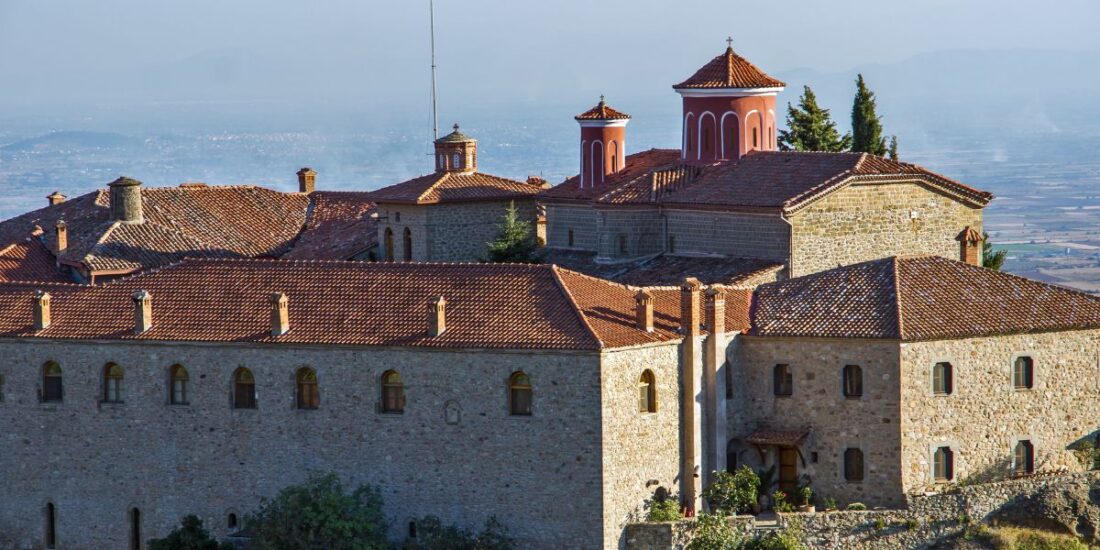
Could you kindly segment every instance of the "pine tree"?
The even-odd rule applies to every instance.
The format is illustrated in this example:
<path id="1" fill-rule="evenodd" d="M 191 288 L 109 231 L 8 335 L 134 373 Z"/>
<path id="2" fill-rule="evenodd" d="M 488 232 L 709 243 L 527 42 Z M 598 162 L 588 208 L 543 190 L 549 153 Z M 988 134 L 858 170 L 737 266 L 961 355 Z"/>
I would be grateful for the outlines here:
<path id="1" fill-rule="evenodd" d="M 887 150 L 885 139 L 882 134 L 882 126 L 880 117 L 876 114 L 876 101 L 873 92 L 867 87 L 862 74 L 859 74 L 856 81 L 857 89 L 853 104 L 852 115 L 852 151 L 869 153 L 881 156 L 886 154 Z"/>
<path id="2" fill-rule="evenodd" d="M 489 254 L 488 261 L 494 263 L 539 263 L 539 259 L 536 253 L 538 245 L 534 236 L 530 222 L 519 219 L 516 207 L 512 202 L 509 207 L 502 222 L 498 227 L 497 238 L 487 245 Z"/>
<path id="3" fill-rule="evenodd" d="M 847 134 L 841 136 L 831 118 L 829 110 L 818 106 L 815 95 L 809 86 L 805 86 L 797 108 L 788 104 L 787 123 L 789 130 L 781 130 L 778 139 L 781 150 L 788 151 L 824 151 L 837 152 L 847 150 L 851 144 L 851 136 Z"/>
<path id="4" fill-rule="evenodd" d="M 891 137 L 890 145 L 888 152 L 888 157 L 892 160 L 896 161 L 899 160 L 898 155 L 898 143 L 897 136 L 895 135 Z"/>
<path id="5" fill-rule="evenodd" d="M 992 244 L 989 239 L 988 233 L 983 233 L 982 250 L 983 259 L 982 260 L 982 266 L 995 271 L 1000 271 L 1005 260 L 1006 252 L 1005 250 L 994 251 Z"/>

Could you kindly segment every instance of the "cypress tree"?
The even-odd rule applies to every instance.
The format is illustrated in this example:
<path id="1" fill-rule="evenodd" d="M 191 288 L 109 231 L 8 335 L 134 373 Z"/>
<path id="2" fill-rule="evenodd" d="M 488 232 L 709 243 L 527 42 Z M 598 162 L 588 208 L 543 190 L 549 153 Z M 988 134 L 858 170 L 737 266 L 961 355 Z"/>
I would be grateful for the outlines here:
<path id="1" fill-rule="evenodd" d="M 900 159 L 898 159 L 898 143 L 897 136 L 895 135 L 891 137 L 891 139 L 888 153 L 888 157 L 892 160 L 896 161 Z"/>
<path id="2" fill-rule="evenodd" d="M 887 153 L 886 141 L 882 134 L 882 126 L 880 117 L 876 114 L 876 101 L 873 93 L 867 86 L 861 73 L 856 80 L 857 88 L 852 111 L 852 152 L 864 152 L 882 156 Z"/>
<path id="3" fill-rule="evenodd" d="M 805 86 L 797 108 L 788 104 L 787 121 L 788 130 L 781 130 L 778 141 L 781 151 L 822 151 L 837 152 L 847 150 L 851 144 L 851 136 L 847 134 L 841 136 L 831 118 L 829 110 L 821 108 L 817 103 L 815 94 L 809 86 Z"/>

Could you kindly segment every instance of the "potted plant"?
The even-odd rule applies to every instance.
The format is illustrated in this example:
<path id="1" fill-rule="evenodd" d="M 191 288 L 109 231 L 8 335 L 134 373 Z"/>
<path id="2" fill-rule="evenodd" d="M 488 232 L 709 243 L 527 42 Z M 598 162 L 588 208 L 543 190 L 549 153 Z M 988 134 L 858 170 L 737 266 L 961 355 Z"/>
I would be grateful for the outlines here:
<path id="1" fill-rule="evenodd" d="M 768 468 L 758 470 L 757 474 L 760 481 L 758 488 L 758 501 L 756 506 L 753 506 L 753 513 L 758 514 L 763 510 L 769 509 L 770 499 L 769 494 L 772 488 L 777 485 L 776 474 L 776 468 L 774 465 Z"/>
<path id="2" fill-rule="evenodd" d="M 824 507 L 826 512 L 830 512 L 838 510 L 838 505 L 837 501 L 833 498 L 829 497 L 824 500 Z"/>
<path id="3" fill-rule="evenodd" d="M 799 494 L 802 504 L 798 507 L 799 512 L 808 513 L 814 513 L 816 510 L 812 502 L 813 494 L 812 490 L 808 485 L 800 488 L 799 490 Z"/>
<path id="4" fill-rule="evenodd" d="M 777 490 L 772 494 L 773 506 L 774 511 L 780 513 L 789 513 L 794 511 L 794 506 L 788 499 L 788 495 L 781 490 Z"/>

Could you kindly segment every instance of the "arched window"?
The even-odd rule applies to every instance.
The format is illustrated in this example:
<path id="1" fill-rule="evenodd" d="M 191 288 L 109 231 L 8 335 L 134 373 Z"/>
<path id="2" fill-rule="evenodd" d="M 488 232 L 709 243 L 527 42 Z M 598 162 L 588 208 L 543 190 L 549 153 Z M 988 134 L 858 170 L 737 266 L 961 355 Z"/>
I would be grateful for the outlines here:
<path id="1" fill-rule="evenodd" d="M 511 415 L 528 416 L 532 414 L 532 387 L 530 379 L 523 371 L 517 371 L 510 376 L 509 383 L 509 409 Z"/>
<path id="2" fill-rule="evenodd" d="M 1033 389 L 1033 362 L 1032 357 L 1022 356 L 1017 358 L 1014 363 L 1013 374 L 1013 382 L 1016 389 Z"/>
<path id="3" fill-rule="evenodd" d="M 1029 440 L 1021 440 L 1017 442 L 1014 451 L 1014 473 L 1017 475 L 1026 475 L 1034 473 L 1034 448 L 1032 444 Z"/>
<path id="4" fill-rule="evenodd" d="M 189 373 L 183 366 L 177 364 L 170 367 L 170 382 L 171 386 L 170 400 L 171 404 L 178 405 L 185 405 L 189 403 Z"/>
<path id="5" fill-rule="evenodd" d="M 227 517 L 227 527 L 230 529 L 236 529 L 238 526 L 238 519 L 237 514 L 230 512 Z"/>
<path id="6" fill-rule="evenodd" d="M 933 368 L 933 393 L 939 395 L 950 395 L 953 391 L 953 366 L 948 362 L 937 362 Z"/>
<path id="7" fill-rule="evenodd" d="M 63 398 L 62 370 L 58 363 L 51 361 L 45 364 L 43 368 L 43 377 L 42 400 L 46 402 L 61 402 Z"/>
<path id="8" fill-rule="evenodd" d="M 616 173 L 619 171 L 618 166 L 618 157 L 616 153 L 613 153 L 612 156 L 612 163 L 611 161 L 612 167 L 612 173 Z"/>
<path id="9" fill-rule="evenodd" d="M 443 170 L 447 169 L 446 168 L 446 162 L 445 155 L 443 154 L 439 154 L 438 157 L 438 169 Z"/>
<path id="10" fill-rule="evenodd" d="M 382 413 L 403 413 L 405 405 L 404 385 L 401 377 L 398 372 L 391 370 L 385 372 L 382 376 Z"/>
<path id="11" fill-rule="evenodd" d="M 618 237 L 618 248 L 620 254 L 627 254 L 627 236 L 624 234 L 619 234 Z"/>
<path id="12" fill-rule="evenodd" d="M 242 367 L 234 371 L 233 382 L 234 386 L 233 397 L 233 407 L 237 409 L 255 409 L 257 405 L 255 382 L 254 376 L 249 369 Z"/>
<path id="13" fill-rule="evenodd" d="M 392 228 L 387 227 L 384 232 L 384 246 L 385 250 L 384 253 L 385 261 L 393 262 L 395 257 L 394 252 L 394 238 Z"/>
<path id="14" fill-rule="evenodd" d="M 789 365 L 785 364 L 777 364 L 773 369 L 773 381 L 774 395 L 783 397 L 793 395 L 793 376 Z"/>
<path id="15" fill-rule="evenodd" d="M 403 260 L 407 262 L 412 260 L 413 255 L 412 250 L 412 239 L 411 230 L 406 227 L 403 233 Z"/>
<path id="16" fill-rule="evenodd" d="M 845 397 L 850 398 L 857 398 L 861 397 L 863 393 L 862 383 L 863 379 L 861 366 L 857 365 L 845 365 L 843 372 L 843 392 Z"/>
<path id="17" fill-rule="evenodd" d="M 758 148 L 759 144 L 758 133 L 758 128 L 754 127 L 752 136 L 753 148 Z"/>
<path id="18" fill-rule="evenodd" d="M 56 548 L 57 544 L 56 513 L 56 506 L 51 502 L 46 504 L 46 527 L 45 540 L 47 549 L 52 549 Z"/>
<path id="19" fill-rule="evenodd" d="M 639 411 L 643 413 L 653 413 L 657 412 L 657 401 L 655 377 L 652 371 L 647 369 L 641 375 L 638 386 L 639 404 Z"/>
<path id="20" fill-rule="evenodd" d="M 953 480 L 954 476 L 954 470 L 953 451 L 947 446 L 937 448 L 933 454 L 933 473 L 935 481 L 940 482 L 947 482 Z"/>
<path id="21" fill-rule="evenodd" d="M 114 363 L 108 363 L 104 368 L 104 386 L 104 401 L 108 403 L 122 403 L 122 385 L 124 373 L 122 368 L 118 365 Z"/>
<path id="22" fill-rule="evenodd" d="M 133 508 L 130 513 L 131 525 L 131 538 L 130 546 L 132 550 L 142 550 L 141 518 L 141 514 L 139 509 Z"/>
<path id="23" fill-rule="evenodd" d="M 569 228 L 567 232 L 567 246 L 572 247 L 574 246 L 574 233 L 573 229 Z"/>
<path id="24" fill-rule="evenodd" d="M 674 235 L 668 235 L 668 253 L 676 253 L 676 244 Z"/>
<path id="25" fill-rule="evenodd" d="M 456 169 L 461 169 L 462 167 L 462 159 L 459 153 L 455 153 L 453 156 L 453 168 Z"/>
<path id="26" fill-rule="evenodd" d="M 844 476 L 846 481 L 853 482 L 862 481 L 864 478 L 864 468 L 863 453 L 861 449 L 857 448 L 847 448 L 844 452 L 843 461 L 844 459 Z"/>
<path id="27" fill-rule="evenodd" d="M 307 367 L 303 367 L 297 371 L 297 408 L 302 409 L 317 409 L 319 406 L 319 388 L 316 374 L 314 370 Z"/>

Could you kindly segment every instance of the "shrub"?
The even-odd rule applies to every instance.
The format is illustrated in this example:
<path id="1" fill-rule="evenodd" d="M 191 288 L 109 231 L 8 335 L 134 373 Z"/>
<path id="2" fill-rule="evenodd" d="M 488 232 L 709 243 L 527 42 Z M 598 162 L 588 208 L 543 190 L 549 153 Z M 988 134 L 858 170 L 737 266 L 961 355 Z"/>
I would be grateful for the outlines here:
<path id="1" fill-rule="evenodd" d="M 702 496 L 710 505 L 713 510 L 726 513 L 748 513 L 757 502 L 761 481 L 759 476 L 749 466 L 742 466 L 732 473 L 724 471 L 714 472 L 713 477 L 714 481 L 703 491 Z"/>
<path id="2" fill-rule="evenodd" d="M 784 513 L 793 511 L 794 509 L 792 504 L 788 500 L 787 494 L 782 491 L 775 491 L 772 496 L 773 500 L 773 506 L 775 511 Z"/>
<path id="3" fill-rule="evenodd" d="M 417 537 L 406 542 L 404 546 L 405 550 L 511 550 L 514 541 L 508 536 L 507 531 L 494 517 L 488 518 L 482 531 L 476 534 L 454 525 L 444 526 L 439 518 L 434 516 L 426 516 L 415 521 L 417 529 Z"/>
<path id="4" fill-rule="evenodd" d="M 873 525 L 876 530 L 882 530 L 886 528 L 886 523 L 884 519 L 879 517 L 874 520 Z"/>
<path id="5" fill-rule="evenodd" d="M 919 521 L 915 519 L 909 519 L 904 522 L 905 528 L 910 531 L 916 530 L 920 525 Z"/>
<path id="6" fill-rule="evenodd" d="M 867 506 L 862 503 L 854 502 L 847 505 L 846 509 L 852 511 L 863 511 L 867 510 Z"/>
<path id="7" fill-rule="evenodd" d="M 1084 468 L 1094 470 L 1100 470 L 1100 450 L 1093 441 L 1086 440 L 1078 444 L 1073 450 L 1076 457 Z"/>
<path id="8" fill-rule="evenodd" d="M 738 550 L 805 550 L 799 539 L 801 532 L 800 526 L 797 522 L 791 521 L 786 529 L 761 536 L 745 541 Z"/>
<path id="9" fill-rule="evenodd" d="M 836 510 L 838 507 L 838 503 L 835 499 L 831 497 L 824 500 L 824 506 L 826 510 Z"/>
<path id="10" fill-rule="evenodd" d="M 972 521 L 970 517 L 969 516 L 964 514 L 965 515 L 959 515 L 957 518 L 957 522 L 961 525 L 969 525 Z"/>
<path id="11" fill-rule="evenodd" d="M 260 550 L 295 550 L 305 548 L 323 548 L 331 550 L 380 550 L 389 548 L 386 537 L 386 524 L 382 509 L 382 498 L 379 490 L 374 487 L 361 485 L 348 494 L 336 475 L 312 473 L 305 483 L 284 488 L 274 499 L 262 499 L 259 511 L 246 519 L 246 528 L 253 533 L 252 548 Z"/>
<path id="12" fill-rule="evenodd" d="M 217 540 L 211 537 L 203 527 L 202 521 L 196 515 L 189 515 L 183 518 L 181 525 L 169 533 L 165 538 L 148 540 L 148 550 L 232 550 L 233 546 L 227 543 L 219 544 Z"/>
<path id="13" fill-rule="evenodd" d="M 677 521 L 682 518 L 679 502 L 674 497 L 667 497 L 661 500 L 655 497 L 646 501 L 644 506 L 647 511 L 646 522 L 660 522 Z"/>
<path id="14" fill-rule="evenodd" d="M 716 514 L 701 514 L 697 516 L 695 534 L 686 550 L 731 550 L 738 549 L 741 545 L 741 541 L 731 525 L 727 516 Z"/>
<path id="15" fill-rule="evenodd" d="M 812 489 L 808 486 L 804 486 L 799 489 L 799 497 L 800 495 L 802 505 L 808 506 L 812 503 L 813 493 Z"/>
<path id="16" fill-rule="evenodd" d="M 1031 529 L 1008 527 L 998 527 L 988 530 L 987 538 L 993 547 L 998 550 L 1088 550 L 1088 546 L 1080 540 L 1072 536 Z"/>

